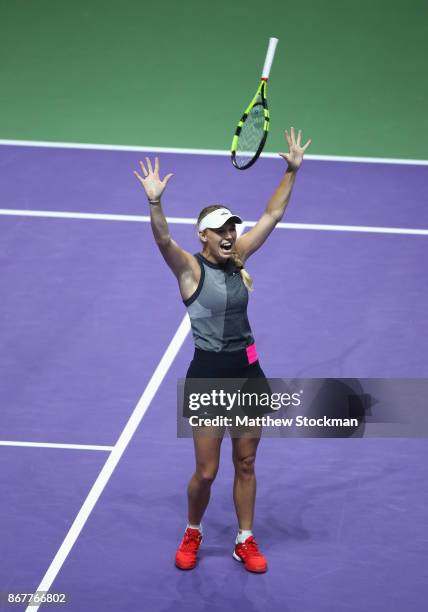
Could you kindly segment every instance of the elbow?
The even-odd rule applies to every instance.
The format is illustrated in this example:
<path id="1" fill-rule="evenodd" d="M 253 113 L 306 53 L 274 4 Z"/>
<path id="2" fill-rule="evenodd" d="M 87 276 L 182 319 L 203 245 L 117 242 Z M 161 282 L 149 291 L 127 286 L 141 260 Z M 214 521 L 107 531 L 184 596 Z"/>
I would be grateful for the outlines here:
<path id="1" fill-rule="evenodd" d="M 282 220 L 285 211 L 283 210 L 279 210 L 277 211 L 273 211 L 269 212 L 269 215 L 271 219 L 271 222 L 275 225 Z"/>

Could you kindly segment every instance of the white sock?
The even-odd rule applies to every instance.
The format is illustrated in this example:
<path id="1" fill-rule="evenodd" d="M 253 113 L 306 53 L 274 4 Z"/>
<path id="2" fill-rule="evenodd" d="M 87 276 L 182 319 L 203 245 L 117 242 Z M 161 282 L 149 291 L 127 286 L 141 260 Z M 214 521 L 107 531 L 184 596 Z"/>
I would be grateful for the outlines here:
<path id="1" fill-rule="evenodd" d="M 241 543 L 244 543 L 247 538 L 253 535 L 252 531 L 250 530 L 239 530 L 237 536 L 235 544 Z"/>
<path id="2" fill-rule="evenodd" d="M 200 523 L 199 525 L 195 525 L 188 523 L 186 529 L 188 528 L 195 529 L 199 530 L 201 534 L 203 533 L 202 524 Z"/>

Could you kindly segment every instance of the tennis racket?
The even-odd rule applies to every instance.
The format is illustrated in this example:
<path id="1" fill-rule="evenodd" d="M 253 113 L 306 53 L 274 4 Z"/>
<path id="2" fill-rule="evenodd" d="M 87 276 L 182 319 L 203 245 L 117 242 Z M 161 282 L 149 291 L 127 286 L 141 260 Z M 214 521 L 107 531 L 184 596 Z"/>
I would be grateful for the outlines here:
<path id="1" fill-rule="evenodd" d="M 278 40 L 277 38 L 270 38 L 267 52 L 264 64 L 260 83 L 256 93 L 240 120 L 237 126 L 233 139 L 231 149 L 231 157 L 233 165 L 239 170 L 243 170 L 248 168 L 254 164 L 260 155 L 264 147 L 269 131 L 269 113 L 266 96 L 267 84 Z"/>

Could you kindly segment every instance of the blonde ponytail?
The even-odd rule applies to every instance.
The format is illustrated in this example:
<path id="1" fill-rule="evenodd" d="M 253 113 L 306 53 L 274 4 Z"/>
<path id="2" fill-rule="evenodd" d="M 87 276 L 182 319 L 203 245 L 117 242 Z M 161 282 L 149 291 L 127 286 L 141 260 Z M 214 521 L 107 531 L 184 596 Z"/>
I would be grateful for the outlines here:
<path id="1" fill-rule="evenodd" d="M 254 287 L 253 286 L 253 281 L 249 273 L 245 270 L 244 265 L 237 251 L 232 251 L 231 258 L 234 263 L 240 270 L 240 274 L 242 279 L 245 286 L 249 291 L 253 291 Z"/>

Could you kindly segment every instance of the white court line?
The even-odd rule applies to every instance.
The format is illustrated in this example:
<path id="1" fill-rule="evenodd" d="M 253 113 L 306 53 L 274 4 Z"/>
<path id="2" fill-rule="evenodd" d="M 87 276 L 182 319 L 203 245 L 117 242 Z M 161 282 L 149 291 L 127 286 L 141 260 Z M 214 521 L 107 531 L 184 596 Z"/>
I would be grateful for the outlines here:
<path id="1" fill-rule="evenodd" d="M 171 365 L 182 345 L 190 329 L 190 322 L 186 313 L 174 336 L 165 352 L 120 436 L 85 500 L 75 519 L 38 587 L 36 591 L 49 591 L 56 577 L 82 530 L 87 520 L 120 460 Z M 39 605 L 31 605 L 26 608 L 26 612 L 38 610 Z"/>
<path id="2" fill-rule="evenodd" d="M 128 445 L 172 363 L 183 343 L 190 329 L 190 323 L 186 313 L 174 336 L 162 357 L 147 386 L 132 413 L 127 423 L 102 469 L 83 504 L 53 560 L 36 590 L 41 591 L 48 591 L 56 577 L 85 524 L 88 518 Z M 27 606 L 26 611 L 33 611 L 38 610 L 39 606 Z"/>
<path id="3" fill-rule="evenodd" d="M 80 450 L 103 451 L 112 451 L 114 447 L 110 446 L 90 445 L 71 444 L 59 443 L 41 443 L 22 441 L 10 441 L 0 440 L 0 446 L 27 447 L 46 448 L 65 449 Z"/>
<path id="4" fill-rule="evenodd" d="M 130 215 L 106 214 L 98 213 L 70 212 L 37 210 L 5 209 L 0 209 L 0 215 L 7 216 L 16 216 L 48 218 L 76 219 L 93 220 L 117 221 L 130 222 L 150 222 L 150 216 Z M 196 218 L 193 222 L 196 223 Z"/>
<path id="5" fill-rule="evenodd" d="M 388 227 L 339 225 L 319 224 L 287 223 L 279 222 L 276 227 L 284 229 L 312 230 L 319 231 L 353 232 L 369 233 L 390 234 L 413 235 L 428 235 L 428 229 Z M 255 225 L 255 222 L 246 222 L 246 225 L 250 226 Z"/>
<path id="6" fill-rule="evenodd" d="M 162 147 L 101 144 L 58 142 L 41 141 L 0 139 L 0 145 L 11 146 L 50 148 L 80 149 L 97 150 L 166 153 L 217 156 L 230 156 L 230 151 L 222 150 Z M 306 154 L 304 158 L 309 160 L 342 162 L 361 163 L 373 163 L 407 165 L 428 165 L 428 160 L 404 159 L 369 157 L 347 156 L 317 155 Z M 278 153 L 267 153 L 262 153 L 261 157 L 279 159 Z"/>
<path id="7" fill-rule="evenodd" d="M 180 324 L 129 419 L 75 519 L 50 565 L 36 591 L 49 591 L 65 560 L 70 552 L 86 522 L 121 458 L 167 373 L 191 329 L 189 317 L 186 313 Z M 36 612 L 40 606 L 34 605 L 27 607 L 25 612 Z M 239 234 L 243 231 L 245 224 L 244 222 L 239 229 Z"/>
<path id="8" fill-rule="evenodd" d="M 128 215 L 104 214 L 97 213 L 67 212 L 32 210 L 6 209 L 0 209 L 0 216 L 18 216 L 50 218 L 78 219 L 129 222 L 139 222 L 150 223 L 150 216 Z M 276 227 L 280 229 L 289 229 L 323 231 L 350 232 L 387 234 L 416 235 L 428 235 L 428 229 L 388 227 L 323 224 L 289 223 L 279 222 Z M 169 224 L 177 224 L 196 225 L 196 218 L 166 217 Z M 245 226 L 254 226 L 257 221 L 245 221 Z"/>

